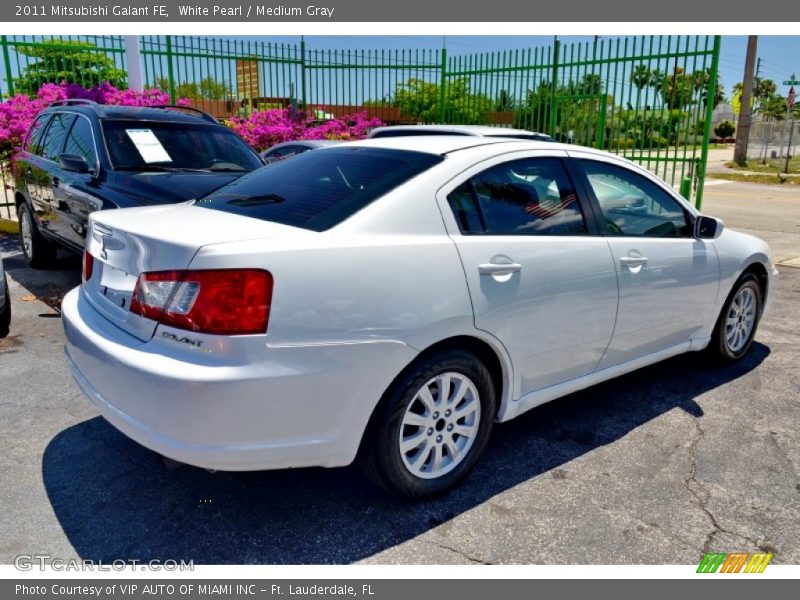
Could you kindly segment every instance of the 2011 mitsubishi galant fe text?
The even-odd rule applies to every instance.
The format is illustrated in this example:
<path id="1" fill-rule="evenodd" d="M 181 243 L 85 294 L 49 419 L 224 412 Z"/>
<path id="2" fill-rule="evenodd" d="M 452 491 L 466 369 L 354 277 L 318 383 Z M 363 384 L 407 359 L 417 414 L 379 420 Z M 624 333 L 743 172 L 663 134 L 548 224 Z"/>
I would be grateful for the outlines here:
<path id="1" fill-rule="evenodd" d="M 186 204 L 96 212 L 91 217 L 82 283 L 62 301 L 67 355 L 75 379 L 103 416 L 126 435 L 154 451 L 181 462 L 222 471 L 347 465 L 357 457 L 373 480 L 392 492 L 417 497 L 447 489 L 469 472 L 486 445 L 494 422 L 506 421 L 542 403 L 677 354 L 706 348 L 726 360 L 738 360 L 748 351 L 777 274 L 768 244 L 703 215 L 647 170 L 605 152 L 553 143 L 460 136 L 418 136 L 370 140 L 319 149 L 247 174 L 202 199 Z"/>

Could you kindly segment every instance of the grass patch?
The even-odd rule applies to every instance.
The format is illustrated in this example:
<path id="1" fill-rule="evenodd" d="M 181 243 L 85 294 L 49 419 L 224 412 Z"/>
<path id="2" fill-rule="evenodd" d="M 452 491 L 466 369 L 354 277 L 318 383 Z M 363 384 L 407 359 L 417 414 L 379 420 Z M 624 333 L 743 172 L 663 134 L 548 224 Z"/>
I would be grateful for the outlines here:
<path id="1" fill-rule="evenodd" d="M 0 218 L 0 234 L 18 234 L 19 230 L 18 222 Z"/>
<path id="2" fill-rule="evenodd" d="M 747 162 L 745 166 L 740 166 L 733 162 L 726 162 L 725 166 L 734 170 L 755 172 L 760 173 L 770 173 L 774 174 L 779 170 L 783 173 L 786 165 L 785 159 L 774 159 L 768 158 L 765 164 L 758 160 L 752 160 Z M 790 159 L 788 173 L 792 174 L 796 174 L 800 173 L 800 155 Z"/>
<path id="3" fill-rule="evenodd" d="M 707 178 L 714 179 L 722 179 L 730 181 L 775 185 L 783 185 L 796 186 L 800 185 L 800 177 L 785 177 L 782 182 L 774 173 L 770 175 L 766 174 L 748 174 L 731 172 L 733 173 L 709 173 Z"/>

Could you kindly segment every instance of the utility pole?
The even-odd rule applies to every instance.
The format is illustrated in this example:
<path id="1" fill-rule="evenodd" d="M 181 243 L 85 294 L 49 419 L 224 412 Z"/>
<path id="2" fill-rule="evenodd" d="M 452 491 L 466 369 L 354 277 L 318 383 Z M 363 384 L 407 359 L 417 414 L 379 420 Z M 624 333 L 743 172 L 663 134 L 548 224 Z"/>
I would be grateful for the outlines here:
<path id="1" fill-rule="evenodd" d="M 745 166 L 747 158 L 747 153 L 751 120 L 751 98 L 753 93 L 754 73 L 754 68 L 756 60 L 757 46 L 758 36 L 749 36 L 748 41 L 743 80 L 743 85 L 737 130 L 734 154 L 734 162 L 740 166 Z"/>

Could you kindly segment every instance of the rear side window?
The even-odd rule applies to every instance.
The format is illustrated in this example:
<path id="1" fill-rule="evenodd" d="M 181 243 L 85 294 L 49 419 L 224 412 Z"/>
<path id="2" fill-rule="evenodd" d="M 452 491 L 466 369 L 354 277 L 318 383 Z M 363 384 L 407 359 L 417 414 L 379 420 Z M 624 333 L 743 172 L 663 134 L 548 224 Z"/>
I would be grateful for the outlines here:
<path id="1" fill-rule="evenodd" d="M 75 121 L 67 137 L 66 144 L 64 148 L 64 154 L 74 154 L 82 156 L 86 159 L 90 170 L 94 170 L 97 165 L 97 160 L 91 125 L 87 118 L 82 117 L 78 117 Z"/>
<path id="2" fill-rule="evenodd" d="M 75 119 L 75 115 L 66 113 L 57 113 L 53 117 L 44 137 L 43 148 L 43 156 L 49 160 L 57 162 L 62 150 L 68 132 L 73 120 Z"/>
<path id="3" fill-rule="evenodd" d="M 49 113 L 45 115 L 40 115 L 32 125 L 27 139 L 25 145 L 25 150 L 36 155 L 42 155 L 42 148 L 41 141 L 48 122 L 51 116 Z"/>
<path id="4" fill-rule="evenodd" d="M 476 175 L 449 194 L 448 200 L 462 233 L 469 234 L 481 233 L 489 235 L 579 235 L 587 232 L 583 214 L 572 184 L 560 160 L 556 158 L 529 158 L 495 165 Z"/>
<path id="5" fill-rule="evenodd" d="M 318 231 L 326 230 L 338 224 L 386 193 L 443 160 L 440 155 L 397 150 L 366 148 L 336 148 L 299 154 L 290 160 L 279 161 L 240 178 L 196 202 L 198 206 Z"/>

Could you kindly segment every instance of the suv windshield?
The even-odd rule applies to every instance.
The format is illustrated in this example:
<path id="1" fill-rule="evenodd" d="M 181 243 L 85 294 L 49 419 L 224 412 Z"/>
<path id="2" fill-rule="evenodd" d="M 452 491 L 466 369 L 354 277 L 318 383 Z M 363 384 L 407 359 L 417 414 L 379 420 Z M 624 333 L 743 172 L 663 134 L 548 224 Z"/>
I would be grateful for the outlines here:
<path id="1" fill-rule="evenodd" d="M 251 171 L 263 165 L 257 156 L 241 139 L 221 125 L 212 124 L 130 120 L 102 120 L 102 126 L 111 162 L 115 170 L 145 171 L 150 170 L 182 170 L 219 172 L 223 171 L 242 172 Z"/>
<path id="2" fill-rule="evenodd" d="M 337 147 L 302 153 L 286 161 L 280 161 L 236 180 L 195 203 L 199 206 L 259 219 L 320 231 L 333 227 L 391 190 L 443 160 L 442 156 L 420 152 L 356 147 Z"/>

